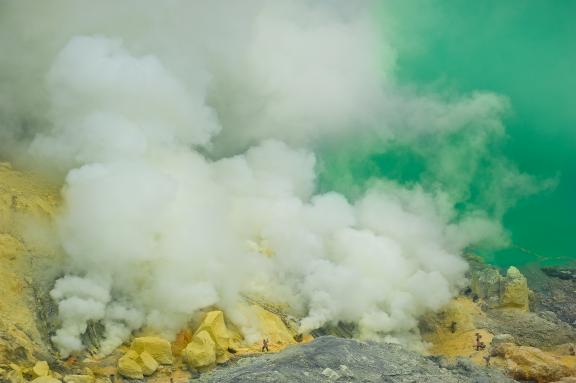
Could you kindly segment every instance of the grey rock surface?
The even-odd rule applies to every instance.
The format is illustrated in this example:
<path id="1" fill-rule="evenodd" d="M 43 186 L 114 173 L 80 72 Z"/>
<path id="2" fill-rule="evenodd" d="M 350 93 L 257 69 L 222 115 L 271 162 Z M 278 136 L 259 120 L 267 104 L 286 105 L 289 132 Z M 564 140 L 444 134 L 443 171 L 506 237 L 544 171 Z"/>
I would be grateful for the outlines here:
<path id="1" fill-rule="evenodd" d="M 486 265 L 482 268 L 477 265 L 470 273 L 470 288 L 473 296 L 483 299 L 487 309 L 502 307 L 510 307 L 528 309 L 531 297 L 531 293 L 528 286 L 526 277 L 516 268 L 511 266 L 507 270 L 505 275 L 501 275 L 498 269 L 494 267 Z"/>
<path id="2" fill-rule="evenodd" d="M 491 345 L 494 346 L 505 343 L 515 343 L 515 340 L 513 336 L 509 334 L 499 334 L 494 336 L 491 342 Z"/>
<path id="3" fill-rule="evenodd" d="M 378 382 L 404 383 L 409 382 L 449 383 L 514 382 L 495 369 L 475 366 L 468 360 L 462 359 L 452 364 L 442 363 L 441 358 L 428 358 L 394 344 L 366 343 L 351 339 L 344 339 L 331 336 L 324 336 L 304 345 L 293 346 L 279 353 L 247 357 L 241 358 L 202 375 L 197 381 L 201 382 L 236 383 L 248 382 L 252 383 L 267 382 L 281 383 L 286 382 L 341 382 L 361 382 L 365 383 Z"/>
<path id="4" fill-rule="evenodd" d="M 484 328 L 495 334 L 508 334 L 512 335 L 517 343 L 538 348 L 554 346 L 576 341 L 576 330 L 570 325 L 559 320 L 554 320 L 546 311 L 542 316 L 538 313 L 528 312 L 524 312 L 517 310 L 488 310 L 486 318 L 476 319 L 476 325 L 480 328 Z"/>
<path id="5" fill-rule="evenodd" d="M 570 279 L 550 276 L 550 272 L 544 273 L 538 265 L 532 265 L 524 268 L 523 271 L 528 278 L 529 287 L 535 292 L 535 311 L 549 311 L 555 313 L 559 319 L 576 327 L 576 279 Z"/>

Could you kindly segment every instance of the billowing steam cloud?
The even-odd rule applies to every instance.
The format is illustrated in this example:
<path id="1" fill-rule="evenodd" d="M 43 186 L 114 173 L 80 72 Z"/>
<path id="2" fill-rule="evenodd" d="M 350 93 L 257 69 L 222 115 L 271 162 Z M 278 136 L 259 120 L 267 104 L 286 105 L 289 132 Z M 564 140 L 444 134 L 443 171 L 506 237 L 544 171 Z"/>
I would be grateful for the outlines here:
<path id="1" fill-rule="evenodd" d="M 504 135 L 500 118 L 507 101 L 493 94 L 480 93 L 448 101 L 404 89 L 393 81 L 394 51 L 381 39 L 370 16 L 371 2 L 287 0 L 283 1 L 56 1 L 45 3 L 18 0 L 1 4 L 6 31 L 23 33 L 34 60 L 18 65 L 9 58 L 0 63 L 0 70 L 12 77 L 6 83 L 14 98 L 2 101 L 4 154 L 17 147 L 13 160 L 32 160 L 53 171 L 66 173 L 63 211 L 58 220 L 59 236 L 70 261 L 66 276 L 57 281 L 51 295 L 58 303 L 62 326 L 52 339 L 64 356 L 83 347 L 80 338 L 89 321 L 101 321 L 105 327 L 104 353 L 111 351 L 137 329 L 147 327 L 171 337 L 200 309 L 218 304 L 239 324 L 247 337 L 258 337 L 241 295 L 253 295 L 288 304 L 301 318 L 301 331 L 310 331 L 332 321 L 357 322 L 360 336 L 408 342 L 417 336 L 417 319 L 422 313 L 442 307 L 463 284 L 466 264 L 459 256 L 467 246 L 483 241 L 503 242 L 506 238 L 498 221 L 502 208 L 486 213 L 474 207 L 458 211 L 454 205 L 465 200 L 475 166 L 490 156 L 490 146 Z M 430 156 L 428 170 L 419 183 L 403 184 L 384 179 L 375 180 L 354 199 L 332 192 L 317 194 L 318 166 L 314 148 L 328 136 L 346 137 L 347 144 L 369 140 L 383 148 L 394 139 Z M 441 146 L 468 155 L 459 169 L 433 151 Z M 7 54 L 22 54 L 23 41 L 11 42 L 0 32 Z M 509 186 L 518 178 L 533 186 L 531 181 L 506 164 Z M 444 137 L 458 134 L 473 138 L 448 148 Z"/>

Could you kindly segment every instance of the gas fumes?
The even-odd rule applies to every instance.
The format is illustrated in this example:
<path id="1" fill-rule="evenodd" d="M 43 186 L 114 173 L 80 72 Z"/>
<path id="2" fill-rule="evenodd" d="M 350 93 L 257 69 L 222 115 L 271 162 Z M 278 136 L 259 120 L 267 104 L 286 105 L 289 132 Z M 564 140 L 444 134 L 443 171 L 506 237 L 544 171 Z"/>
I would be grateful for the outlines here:
<path id="1" fill-rule="evenodd" d="M 301 331 L 306 332 L 332 322 L 345 321 L 358 323 L 359 337 L 418 344 L 417 321 L 422 313 L 440 308 L 463 286 L 467 265 L 460 256 L 465 247 L 484 240 L 502 244 L 507 240 L 498 218 L 478 208 L 459 212 L 455 207 L 468 185 L 466 177 L 452 178 L 454 185 L 430 182 L 403 184 L 382 178 L 373 182 L 355 199 L 333 192 L 317 193 L 318 162 L 314 147 L 328 137 L 376 136 L 383 147 L 392 138 L 419 145 L 424 137 L 466 131 L 474 124 L 469 145 L 470 166 L 488 156 L 490 143 L 505 135 L 500 119 L 507 106 L 505 98 L 491 93 L 479 93 L 447 101 L 434 94 L 421 94 L 404 88 L 394 80 L 395 53 L 371 18 L 372 2 L 325 2 L 304 0 L 227 2 L 223 1 L 107 1 L 97 2 L 61 0 L 45 4 L 11 0 L 0 7 L 14 21 L 1 27 L 17 36 L 23 20 L 33 20 L 40 27 L 24 34 L 31 48 L 30 65 L 20 66 L 8 59 L 0 63 L 0 71 L 13 74 L 7 89 L 13 89 L 17 103 L 2 100 L 2 138 L 14 151 L 12 159 L 34 164 L 53 174 L 65 174 L 64 205 L 57 222 L 60 241 L 68 257 L 66 276 L 57 281 L 51 295 L 58 303 L 62 326 L 52 339 L 63 356 L 83 348 L 81 337 L 89 321 L 99 321 L 106 327 L 102 353 L 109 353 L 134 331 L 146 327 L 169 337 L 174 336 L 198 310 L 214 304 L 223 308 L 250 341 L 259 336 L 241 295 L 250 295 L 288 304 L 301 318 Z M 2 40 L 8 52 L 22 52 L 21 41 Z M 506 174 L 518 174 L 513 166 L 507 166 Z M 20 121 L 27 116 L 26 135 Z M 441 173 L 443 163 L 431 167 Z"/>

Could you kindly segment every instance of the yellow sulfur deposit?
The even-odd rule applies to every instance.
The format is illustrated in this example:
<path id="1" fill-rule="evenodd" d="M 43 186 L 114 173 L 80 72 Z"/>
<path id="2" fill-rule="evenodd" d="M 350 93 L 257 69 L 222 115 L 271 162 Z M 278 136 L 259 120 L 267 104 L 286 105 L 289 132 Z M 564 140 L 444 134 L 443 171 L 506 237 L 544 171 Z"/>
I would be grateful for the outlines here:
<path id="1" fill-rule="evenodd" d="M 50 370 L 47 362 L 45 361 L 39 361 L 33 366 L 32 370 L 35 376 L 37 377 L 46 376 L 49 374 Z"/>
<path id="2" fill-rule="evenodd" d="M 147 351 L 143 351 L 139 353 L 133 349 L 129 349 L 118 361 L 118 371 L 122 376 L 133 379 L 142 379 L 143 376 L 150 376 L 158 369 L 159 365 L 158 361 Z M 149 340 L 144 341 L 140 341 L 137 347 L 144 347 L 145 344 L 150 349 Z M 140 337 L 135 339 L 141 339 Z"/>
<path id="3" fill-rule="evenodd" d="M 143 372 L 141 366 L 137 362 L 137 361 L 133 359 L 129 356 L 125 355 L 118 360 L 118 373 L 123 376 L 127 378 L 134 379 L 143 379 Z"/>
<path id="4" fill-rule="evenodd" d="M 279 316 L 259 306 L 255 305 L 252 308 L 258 319 L 258 329 L 264 338 L 268 338 L 271 349 L 283 348 L 288 345 L 296 343 L 294 339 L 294 333 L 290 331 Z"/>
<path id="5" fill-rule="evenodd" d="M 222 311 L 217 310 L 208 312 L 194 334 L 198 334 L 203 331 L 207 332 L 215 343 L 216 357 L 216 363 L 225 363 L 229 358 L 229 354 L 228 350 L 231 346 L 232 339 L 232 335 L 225 323 L 224 319 L 224 315 Z"/>
<path id="6" fill-rule="evenodd" d="M 474 321 L 475 317 L 484 315 L 478 306 L 468 298 L 464 297 L 459 297 L 452 301 L 439 313 L 432 318 L 427 318 L 428 325 L 434 328 L 432 330 L 423 334 L 423 339 L 430 344 L 429 351 L 432 355 L 441 355 L 451 357 L 469 357 L 477 364 L 485 364 L 484 357 L 488 355 L 490 345 L 493 335 L 486 330 L 476 328 Z M 481 340 L 488 346 L 483 350 L 477 351 L 474 347 L 477 332 L 482 336 Z"/>
<path id="7" fill-rule="evenodd" d="M 58 187 L 39 180 L 35 176 L 14 170 L 8 163 L 0 163 L 0 263 L 0 290 L 3 294 L 0 304 L 0 327 L 4 333 L 0 341 L 0 363 L 8 363 L 10 358 L 17 350 L 24 351 L 29 360 L 36 360 L 32 355 L 37 352 L 48 353 L 48 347 L 43 340 L 38 327 L 43 323 L 36 323 L 36 310 L 42 309 L 29 303 L 38 301 L 38 294 L 51 278 L 51 271 L 56 270 L 63 259 L 54 243 L 54 229 L 51 221 L 57 210 L 60 201 Z"/>
<path id="8" fill-rule="evenodd" d="M 183 360 L 191 366 L 195 368 L 207 367 L 216 363 L 216 344 L 208 332 L 203 330 L 195 334 L 191 342 L 187 345 L 182 354 Z"/>
<path id="9" fill-rule="evenodd" d="M 542 382 L 548 382 L 557 381 L 563 378 L 576 375 L 576 369 L 570 366 L 561 359 L 537 348 L 525 346 L 518 346 L 508 343 L 503 343 L 495 348 L 493 354 L 498 357 L 494 361 L 495 364 L 504 367 L 515 379 Z"/>
<path id="10" fill-rule="evenodd" d="M 216 310 L 218 311 L 211 311 L 207 313 L 200 325 L 196 331 L 196 334 L 205 331 L 210 335 L 215 343 L 216 347 L 221 350 L 227 350 L 230 345 L 230 334 L 228 330 L 224 321 L 224 315 L 222 311 Z"/>
<path id="11" fill-rule="evenodd" d="M 527 311 L 529 307 L 529 291 L 527 283 L 527 280 L 516 267 L 510 267 L 507 271 L 506 277 L 504 279 L 503 291 L 501 292 L 500 303 L 502 307 L 516 308 Z"/>
<path id="12" fill-rule="evenodd" d="M 137 360 L 138 364 L 141 366 L 142 370 L 144 376 L 148 376 L 153 374 L 158 368 L 159 364 L 148 352 L 144 351 L 139 356 Z"/>
<path id="13" fill-rule="evenodd" d="M 158 363 L 163 364 L 173 364 L 172 349 L 171 344 L 166 340 L 162 338 L 158 337 L 151 337 L 139 337 L 134 339 L 131 344 L 130 348 L 139 354 L 145 351 L 149 353 Z"/>

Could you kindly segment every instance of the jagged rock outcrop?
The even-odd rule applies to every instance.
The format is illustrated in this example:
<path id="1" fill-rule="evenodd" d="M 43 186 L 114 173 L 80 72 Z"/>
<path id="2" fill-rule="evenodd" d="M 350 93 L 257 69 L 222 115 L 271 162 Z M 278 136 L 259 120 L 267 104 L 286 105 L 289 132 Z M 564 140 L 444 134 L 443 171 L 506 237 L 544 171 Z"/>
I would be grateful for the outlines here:
<path id="1" fill-rule="evenodd" d="M 207 333 L 214 343 L 216 355 L 216 363 L 223 363 L 228 360 L 229 356 L 228 350 L 231 345 L 231 335 L 225 323 L 223 311 L 215 310 L 207 313 L 195 333 L 195 336 L 203 332 Z M 200 342 L 205 345 L 207 344 Z M 201 343 L 194 344 L 197 345 Z"/>
<path id="2" fill-rule="evenodd" d="M 143 338 L 135 338 L 140 341 L 131 344 L 134 346 L 128 352 L 118 359 L 118 373 L 126 378 L 135 379 L 142 379 L 143 376 L 149 376 L 155 373 L 159 367 L 160 363 L 156 360 L 151 351 L 160 358 L 165 361 L 169 360 L 172 361 L 170 353 L 170 360 L 166 354 L 165 343 L 166 341 L 160 338 L 152 337 L 147 337 Z M 137 350 L 141 350 L 140 354 Z"/>
<path id="3" fill-rule="evenodd" d="M 495 268 L 490 267 L 486 267 L 481 269 L 473 271 L 472 273 L 470 286 L 473 294 L 491 303 L 491 306 L 498 306 L 502 281 L 502 277 L 499 271 Z"/>
<path id="4" fill-rule="evenodd" d="M 574 326 L 576 326 L 576 288 L 576 280 L 570 277 L 572 269 L 541 268 L 537 265 L 533 265 L 523 270 L 528 279 L 529 286 L 534 292 L 534 309 L 540 311 L 549 311 L 555 313 L 559 319 Z M 562 272 L 569 270 L 569 274 Z M 547 273 L 542 270 L 547 270 Z"/>
<path id="5" fill-rule="evenodd" d="M 134 338 L 131 344 L 130 349 L 135 351 L 138 355 L 144 352 L 148 353 L 159 363 L 168 365 L 173 363 L 172 348 L 170 342 L 165 339 L 158 337 L 148 336 L 150 337 L 140 337 Z"/>
<path id="6" fill-rule="evenodd" d="M 194 368 L 203 368 L 211 366 L 217 363 L 224 363 L 230 358 L 230 351 L 234 343 L 234 339 L 240 335 L 236 334 L 229 330 L 225 322 L 224 313 L 219 310 L 213 310 L 205 314 L 203 319 L 189 342 L 181 352 L 184 361 L 190 366 Z"/>
<path id="7" fill-rule="evenodd" d="M 139 356 L 137 352 L 133 350 L 130 350 L 118 360 L 118 373 L 126 378 L 133 379 L 143 379 L 144 376 L 142 368 L 137 361 Z"/>
<path id="8" fill-rule="evenodd" d="M 56 306 L 52 303 L 48 295 L 51 285 L 63 258 L 56 245 L 50 239 L 54 233 L 51 221 L 59 203 L 58 189 L 32 175 L 14 170 L 9 164 L 0 162 L 0 289 L 3 293 L 0 308 L 0 364 L 16 363 L 30 365 L 39 360 L 43 360 L 54 363 L 50 345 L 49 334 L 57 317 Z"/>
<path id="9" fill-rule="evenodd" d="M 513 267 L 509 268 L 505 276 L 501 275 L 498 270 L 492 267 L 486 267 L 472 272 L 471 285 L 472 293 L 478 297 L 484 299 L 490 308 L 514 308 L 526 311 L 529 309 L 530 295 L 530 291 L 528 288 L 527 280 L 517 268 Z"/>
<path id="10" fill-rule="evenodd" d="M 522 312 L 518 310 L 490 310 L 486 316 L 480 316 L 476 318 L 476 325 L 481 328 L 485 328 L 494 334 L 508 334 L 512 335 L 518 344 L 541 348 L 554 346 L 570 342 L 576 342 L 576 330 L 571 326 L 559 320 L 553 320 L 544 313 Z"/>
<path id="11" fill-rule="evenodd" d="M 505 364 L 504 366 L 508 373 L 516 379 L 527 381 L 535 381 L 539 383 L 544 383 L 556 381 L 566 377 L 570 377 L 576 375 L 576 369 L 570 367 L 557 358 L 537 348 L 525 346 L 519 346 L 509 343 L 502 343 L 493 348 L 492 355 L 502 357 Z"/>
<path id="12" fill-rule="evenodd" d="M 194 368 L 200 368 L 212 366 L 216 363 L 216 345 L 210 334 L 206 331 L 200 331 L 199 333 L 195 334 L 190 343 L 186 347 L 182 353 L 183 360 L 190 366 Z"/>
<path id="13" fill-rule="evenodd" d="M 199 382 L 239 383 L 246 382 L 254 383 L 263 382 L 299 382 L 303 383 L 322 382 L 387 382 L 476 383 L 483 382 L 487 383 L 514 382 L 495 370 L 476 366 L 462 362 L 446 367 L 440 367 L 436 361 L 407 350 L 401 346 L 393 344 L 364 343 L 354 340 L 325 336 L 304 345 L 289 347 L 281 353 L 266 354 L 258 357 L 243 358 L 225 368 L 218 368 L 200 377 Z"/>
<path id="14" fill-rule="evenodd" d="M 516 267 L 509 267 L 501 285 L 500 298 L 500 307 L 515 308 L 527 311 L 529 308 L 529 295 L 530 293 L 528 287 L 527 280 Z"/>
<path id="15" fill-rule="evenodd" d="M 151 354 L 146 351 L 143 351 L 138 357 L 137 361 L 140 366 L 141 366 L 143 375 L 145 376 L 149 376 L 153 374 L 158 369 L 159 365 L 159 364 L 154 358 Z"/>

